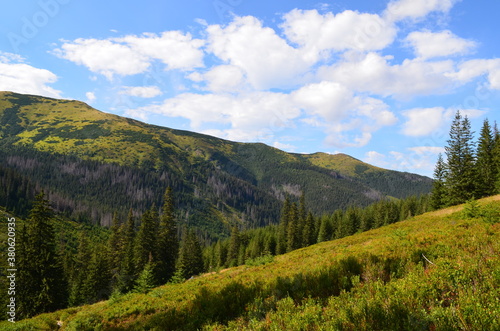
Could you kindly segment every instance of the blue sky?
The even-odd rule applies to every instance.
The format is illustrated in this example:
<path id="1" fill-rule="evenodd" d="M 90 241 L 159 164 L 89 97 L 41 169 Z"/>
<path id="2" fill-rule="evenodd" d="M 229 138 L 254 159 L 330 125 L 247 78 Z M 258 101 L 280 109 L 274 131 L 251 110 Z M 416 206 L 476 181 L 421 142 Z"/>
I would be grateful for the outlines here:
<path id="1" fill-rule="evenodd" d="M 303 153 L 345 153 L 378 166 L 432 176 L 436 158 L 446 144 L 451 120 L 458 108 L 471 119 L 477 133 L 486 117 L 492 122 L 500 120 L 497 106 L 500 100 L 500 47 L 498 41 L 500 2 L 488 0 L 408 0 L 374 1 L 363 0 L 324 2 L 289 0 L 264 1 L 256 0 L 117 1 L 39 0 L 4 3 L 0 18 L 0 89 L 84 101 L 100 110 L 163 126 L 200 132 L 235 141 L 264 143 L 290 152 Z"/>

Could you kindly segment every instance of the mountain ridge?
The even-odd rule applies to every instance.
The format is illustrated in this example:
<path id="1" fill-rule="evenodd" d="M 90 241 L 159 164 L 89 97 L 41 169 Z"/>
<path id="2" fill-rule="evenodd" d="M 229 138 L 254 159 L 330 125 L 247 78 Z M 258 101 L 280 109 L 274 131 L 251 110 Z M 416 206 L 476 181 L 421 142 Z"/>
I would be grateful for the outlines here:
<path id="1" fill-rule="evenodd" d="M 125 120 L 127 124 L 131 124 L 143 127 L 147 126 L 163 130 L 167 130 L 181 136 L 194 136 L 206 140 L 214 140 L 223 142 L 229 144 L 243 144 L 237 142 L 200 133 L 184 130 L 170 128 L 146 123 L 138 120 L 109 113 L 96 109 L 84 102 L 78 100 L 64 99 L 58 99 L 33 95 L 23 95 L 29 98 L 39 98 L 49 100 L 56 102 L 71 103 L 75 103 L 77 108 L 83 107 L 87 115 L 90 111 L 102 115 L 100 121 L 113 120 L 121 121 Z M 368 164 L 349 155 L 343 153 L 331 154 L 322 152 L 306 153 L 289 153 L 274 147 L 266 145 L 262 143 L 242 143 L 245 144 L 260 144 L 288 155 L 301 157 L 311 161 L 312 164 L 319 165 L 324 162 L 325 157 L 332 162 L 323 166 L 333 170 L 339 170 L 338 166 L 346 163 L 345 158 L 349 159 L 371 169 L 384 170 L 388 170 Z M 28 144 L 32 142 L 37 132 L 25 133 L 21 136 L 20 144 Z M 3 99 L 21 94 L 5 91 L 0 91 L 0 99 Z M 48 124 L 60 124 L 56 117 L 55 121 Z M 323 162 L 318 161 L 322 158 Z M 70 107 L 65 110 L 71 110 Z M 123 162 L 116 162 L 120 164 Z M 107 123 L 101 123 L 104 125 Z"/>
<path id="2" fill-rule="evenodd" d="M 93 221 L 108 225 L 114 208 L 124 211 L 132 207 L 142 211 L 153 203 L 159 205 L 163 190 L 168 186 L 173 186 L 179 209 L 179 217 L 184 221 L 204 229 L 218 228 L 216 236 L 225 234 L 230 223 L 245 227 L 261 226 L 278 222 L 281 202 L 287 194 L 297 199 L 303 192 L 310 205 L 314 202 L 313 212 L 320 214 L 354 205 L 365 205 L 386 197 L 402 198 L 415 194 L 424 194 L 430 191 L 431 179 L 423 176 L 378 168 L 344 154 L 330 155 L 325 153 L 301 154 L 288 153 L 261 143 L 240 143 L 192 132 L 157 126 L 97 110 L 80 101 L 64 100 L 0 91 L 0 156 L 7 160 L 2 166 L 13 168 L 41 188 L 45 188 L 61 207 L 74 216 L 77 210 Z M 68 183 L 85 183 L 78 194 L 65 187 Z M 109 182 L 124 186 L 115 192 L 109 190 Z M 102 197 L 102 188 L 117 198 Z M 29 168 L 22 164 L 34 164 L 38 166 Z"/>

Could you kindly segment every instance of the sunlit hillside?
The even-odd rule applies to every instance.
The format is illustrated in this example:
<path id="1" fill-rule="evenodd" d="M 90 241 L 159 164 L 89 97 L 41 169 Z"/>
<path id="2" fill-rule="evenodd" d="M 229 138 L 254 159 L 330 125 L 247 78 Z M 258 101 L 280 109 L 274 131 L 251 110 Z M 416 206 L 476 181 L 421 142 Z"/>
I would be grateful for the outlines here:
<path id="1" fill-rule="evenodd" d="M 265 330 L 486 330 L 498 330 L 500 326 L 500 195 L 481 200 L 479 205 L 468 204 L 428 213 L 394 224 L 334 241 L 326 242 L 263 261 L 258 265 L 247 265 L 202 275 L 179 284 L 170 284 L 156 288 L 146 294 L 125 294 L 93 305 L 73 308 L 42 315 L 14 324 L 4 322 L 0 327 L 5 330 L 59 329 L 66 330 L 238 330 L 246 329 Z"/>

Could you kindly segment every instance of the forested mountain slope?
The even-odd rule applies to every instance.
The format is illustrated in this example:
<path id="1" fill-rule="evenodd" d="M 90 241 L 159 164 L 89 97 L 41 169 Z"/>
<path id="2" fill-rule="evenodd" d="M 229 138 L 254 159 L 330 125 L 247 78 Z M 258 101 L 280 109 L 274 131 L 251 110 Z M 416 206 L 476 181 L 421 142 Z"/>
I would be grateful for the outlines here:
<path id="1" fill-rule="evenodd" d="M 296 200 L 303 193 L 313 212 L 320 214 L 353 205 L 363 206 L 387 196 L 402 198 L 410 195 L 429 193 L 432 181 L 427 177 L 377 168 L 343 154 L 333 155 L 318 153 L 310 155 L 292 154 L 258 143 L 238 143 L 200 134 L 151 125 L 99 111 L 79 101 L 63 100 L 0 91 L 0 180 L 7 189 L 0 197 L 0 203 L 21 215 L 26 208 L 23 204 L 34 196 L 34 191 L 44 189 L 55 208 L 75 219 L 109 225 L 114 210 L 124 217 L 131 207 L 137 215 L 154 204 L 159 205 L 165 188 L 169 186 L 173 187 L 180 222 L 194 226 L 207 238 L 217 238 L 228 234 L 228 224 L 238 224 L 242 227 L 257 227 L 277 222 L 283 199 L 286 193 Z"/>
<path id="2" fill-rule="evenodd" d="M 169 284 L 156 288 L 145 294 L 127 294 L 91 305 L 67 309 L 39 316 L 15 323 L 2 322 L 0 328 L 7 330 L 61 329 L 66 330 L 240 330 L 244 329 L 277 330 L 498 330 L 500 309 L 498 302 L 500 294 L 500 195 L 479 201 L 428 213 L 400 222 L 337 240 L 321 243 L 278 256 L 262 265 L 246 265 L 203 275 L 179 284 Z"/>

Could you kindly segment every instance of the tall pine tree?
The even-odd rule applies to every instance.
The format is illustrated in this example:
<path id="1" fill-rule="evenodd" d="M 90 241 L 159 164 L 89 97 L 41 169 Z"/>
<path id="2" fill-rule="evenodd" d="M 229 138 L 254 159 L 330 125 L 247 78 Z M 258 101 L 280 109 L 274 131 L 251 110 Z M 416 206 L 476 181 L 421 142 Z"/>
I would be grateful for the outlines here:
<path id="1" fill-rule="evenodd" d="M 72 271 L 69 284 L 69 306 L 77 306 L 86 303 L 86 296 L 84 292 L 84 283 L 88 274 L 89 265 L 89 261 L 91 261 L 92 255 L 87 232 L 82 231 L 79 236 L 79 242 L 77 252 L 72 265 Z"/>
<path id="2" fill-rule="evenodd" d="M 156 207 L 153 205 L 150 210 L 148 210 L 142 215 L 141 222 L 136 238 L 134 247 L 135 251 L 135 273 L 137 277 L 142 272 L 148 262 L 152 259 L 151 263 L 156 263 L 157 244 L 156 240 L 158 231 L 158 216 L 156 212 Z"/>
<path id="3" fill-rule="evenodd" d="M 276 248 L 277 254 L 282 254 L 286 253 L 287 249 L 287 243 L 289 220 L 290 218 L 291 204 L 289 196 L 287 194 L 282 208 L 280 221 L 278 231 L 277 246 Z"/>
<path id="4" fill-rule="evenodd" d="M 470 122 L 466 115 L 463 119 L 459 111 L 457 112 L 452 124 L 450 131 L 450 137 L 445 148 L 446 152 L 447 160 L 446 186 L 450 205 L 454 205 L 462 203 L 474 197 L 476 187 L 475 182 L 475 161 L 473 140 Z"/>
<path id="5" fill-rule="evenodd" d="M 500 132 L 498 129 L 496 121 L 495 123 L 493 133 L 494 138 L 493 149 L 493 159 L 495 170 L 496 176 L 495 180 L 496 186 L 496 192 L 500 192 Z"/>
<path id="6" fill-rule="evenodd" d="M 228 250 L 228 266 L 234 266 L 238 265 L 238 259 L 240 247 L 240 244 L 241 240 L 239 231 L 237 226 L 233 226 L 231 234 L 230 239 Z"/>
<path id="7" fill-rule="evenodd" d="M 185 280 L 193 276 L 200 274 L 204 270 L 204 266 L 202 252 L 200 244 L 197 237 L 193 230 L 189 229 L 190 230 L 185 231 L 184 237 L 181 243 L 179 254 L 178 266 L 179 272 Z"/>
<path id="8" fill-rule="evenodd" d="M 22 235 L 20 235 L 21 242 L 19 252 L 20 258 L 17 266 L 19 271 L 18 276 L 18 303 L 19 301 L 18 312 L 20 317 L 25 318 L 45 312 L 49 312 L 66 306 L 67 290 L 67 286 L 63 274 L 62 260 L 56 252 L 56 245 L 54 229 L 52 224 L 54 215 L 49 203 L 45 198 L 43 193 L 37 195 Z"/>
<path id="9" fill-rule="evenodd" d="M 112 224 L 110 228 L 111 234 L 108 240 L 108 251 L 109 255 L 108 258 L 109 266 L 112 277 L 112 281 L 113 287 L 115 287 L 119 277 L 121 265 L 126 252 L 125 247 L 124 231 L 124 227 L 120 226 L 120 222 L 116 213 L 113 214 Z"/>
<path id="10" fill-rule="evenodd" d="M 111 293 L 111 279 L 112 277 L 109 265 L 108 254 L 107 254 L 105 245 L 98 245 L 93 247 L 92 252 L 92 256 L 88 264 L 87 271 L 83 285 L 83 290 L 85 301 L 86 303 L 91 304 L 108 298 Z"/>
<path id="11" fill-rule="evenodd" d="M 175 274 L 175 267 L 179 251 L 179 242 L 177 234 L 177 223 L 174 214 L 174 201 L 171 187 L 168 187 L 165 192 L 164 197 L 164 202 L 161 215 L 159 228 L 158 243 L 157 247 L 158 251 L 157 254 L 158 258 L 157 277 L 159 284 L 163 284 L 170 280 L 170 278 Z"/>
<path id="12" fill-rule="evenodd" d="M 302 247 L 306 247 L 311 245 L 315 243 L 315 220 L 311 212 L 309 212 L 308 215 L 305 220 L 302 235 Z"/>
<path id="13" fill-rule="evenodd" d="M 135 267 L 135 260 L 134 255 L 135 249 L 135 239 L 136 235 L 135 226 L 135 222 L 132 210 L 130 208 L 128 216 L 127 221 L 124 225 L 124 256 L 122 261 L 118 280 L 116 289 L 120 292 L 124 293 L 132 290 L 136 276 Z"/>
<path id="14" fill-rule="evenodd" d="M 484 122 L 479 139 L 477 149 L 476 173 L 477 177 L 476 184 L 476 198 L 486 197 L 495 194 L 496 190 L 495 184 L 497 175 L 497 169 L 494 158 L 494 141 L 495 139 L 490 125 L 487 119 Z"/>
<path id="15" fill-rule="evenodd" d="M 300 230 L 299 225 L 300 227 L 299 214 L 297 205 L 294 201 L 291 205 L 289 212 L 288 220 L 287 237 L 287 252 L 300 248 L 302 241 L 301 235 L 300 234 Z"/>
<path id="16" fill-rule="evenodd" d="M 435 210 L 442 208 L 446 205 L 447 197 L 446 189 L 445 184 L 446 172 L 447 166 L 444 161 L 441 152 L 438 156 L 438 158 L 434 172 L 434 178 L 433 187 L 431 195 L 431 207 Z"/>

